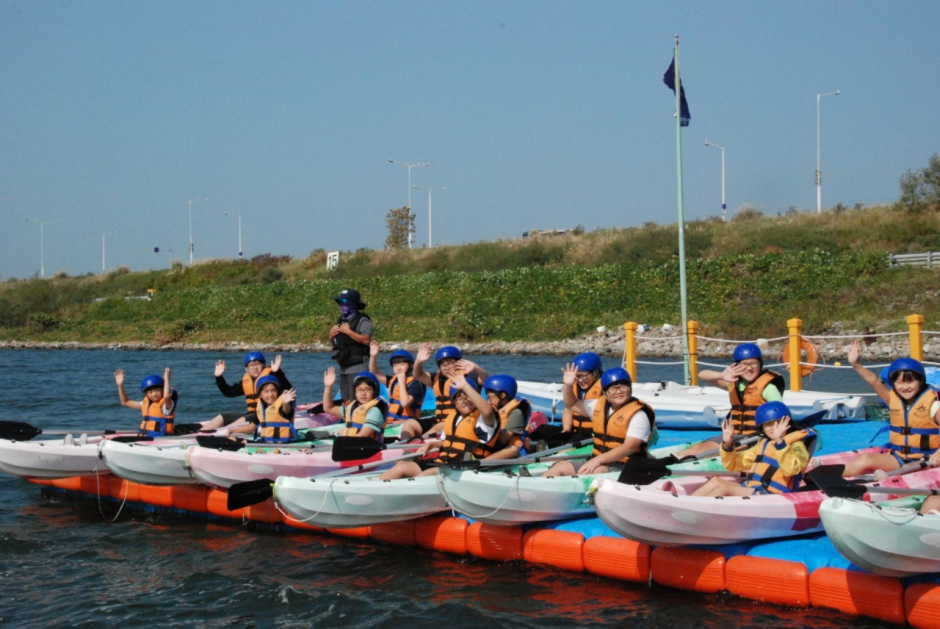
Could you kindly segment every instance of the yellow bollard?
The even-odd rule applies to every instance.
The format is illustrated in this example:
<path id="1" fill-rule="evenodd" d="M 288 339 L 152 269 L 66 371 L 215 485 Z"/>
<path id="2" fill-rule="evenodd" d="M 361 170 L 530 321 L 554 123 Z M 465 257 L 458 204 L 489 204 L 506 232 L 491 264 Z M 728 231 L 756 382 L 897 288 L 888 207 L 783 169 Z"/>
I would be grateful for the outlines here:
<path id="1" fill-rule="evenodd" d="M 919 361 L 923 361 L 923 346 L 922 331 L 925 320 L 923 315 L 913 314 L 906 317 L 906 321 L 909 327 L 910 349 L 910 357 Z"/>
<path id="2" fill-rule="evenodd" d="M 802 390 L 801 359 L 801 339 L 802 319 L 794 318 L 787 321 L 789 333 L 789 354 L 788 358 L 790 375 L 790 387 L 791 391 L 798 392 Z"/>
<path id="3" fill-rule="evenodd" d="M 625 355 L 624 366 L 630 375 L 631 379 L 635 382 L 637 377 L 636 372 L 636 360 L 637 356 L 636 345 L 636 331 L 639 325 L 634 322 L 627 322 L 624 324 L 625 336 Z"/>
<path id="4" fill-rule="evenodd" d="M 687 323 L 688 327 L 689 364 L 691 381 L 691 385 L 698 386 L 697 363 L 698 348 L 697 345 L 697 336 L 699 328 L 699 322 L 691 320 Z"/>

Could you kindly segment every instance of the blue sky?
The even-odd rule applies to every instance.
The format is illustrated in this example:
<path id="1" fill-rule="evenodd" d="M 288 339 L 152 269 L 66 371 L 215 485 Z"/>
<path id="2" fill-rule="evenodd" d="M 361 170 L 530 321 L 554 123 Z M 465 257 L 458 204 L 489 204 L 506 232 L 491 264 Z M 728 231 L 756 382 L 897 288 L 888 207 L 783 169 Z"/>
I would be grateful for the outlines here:
<path id="1" fill-rule="evenodd" d="M 720 214 L 721 152 L 703 145 L 707 139 L 726 147 L 728 213 L 747 203 L 768 213 L 815 206 L 816 93 L 843 91 L 822 101 L 823 205 L 892 202 L 899 196 L 898 179 L 906 170 L 922 168 L 940 146 L 935 104 L 940 101 L 939 9 L 932 2 L 453 2 L 449 1 L 381 2 L 6 2 L 0 3 L 0 276 L 29 277 L 39 270 L 40 225 L 22 220 L 60 221 L 45 227 L 45 274 L 101 272 L 101 231 L 118 231 L 107 238 L 107 267 L 166 268 L 169 258 L 188 260 L 188 199 L 207 197 L 193 206 L 195 259 L 237 256 L 237 222 L 225 212 L 242 215 L 245 256 L 267 253 L 304 257 L 313 249 L 340 250 L 383 247 L 386 211 L 407 203 L 407 169 L 387 159 L 432 164 L 412 171 L 413 185 L 448 189 L 433 196 L 434 245 L 516 237 L 533 228 L 632 226 L 676 221 L 676 151 L 673 97 L 661 78 L 671 59 L 674 34 L 681 36 L 681 69 L 693 120 L 683 132 L 686 218 L 693 219 Z M 413 189 L 417 247 L 428 242 L 427 192 Z"/>

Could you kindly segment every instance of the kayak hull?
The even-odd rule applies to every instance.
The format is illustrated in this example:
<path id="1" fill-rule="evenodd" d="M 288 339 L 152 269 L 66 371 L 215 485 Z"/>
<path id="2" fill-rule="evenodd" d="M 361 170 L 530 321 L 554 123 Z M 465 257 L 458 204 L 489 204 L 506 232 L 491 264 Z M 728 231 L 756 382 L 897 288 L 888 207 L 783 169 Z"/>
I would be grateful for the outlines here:
<path id="1" fill-rule="evenodd" d="M 61 439 L 29 441 L 0 440 L 0 470 L 9 474 L 25 478 L 46 479 L 55 479 L 79 476 L 88 476 L 109 472 L 108 467 L 98 456 L 98 443 L 103 440 L 101 436 L 89 437 L 85 435 L 67 435 Z"/>
<path id="2" fill-rule="evenodd" d="M 158 445 L 152 443 L 124 443 L 107 440 L 100 444 L 99 450 L 101 458 L 113 473 L 127 480 L 148 485 L 170 485 L 195 484 L 200 482 L 191 473 L 186 460 L 186 454 L 189 447 L 194 446 L 195 442 Z"/>

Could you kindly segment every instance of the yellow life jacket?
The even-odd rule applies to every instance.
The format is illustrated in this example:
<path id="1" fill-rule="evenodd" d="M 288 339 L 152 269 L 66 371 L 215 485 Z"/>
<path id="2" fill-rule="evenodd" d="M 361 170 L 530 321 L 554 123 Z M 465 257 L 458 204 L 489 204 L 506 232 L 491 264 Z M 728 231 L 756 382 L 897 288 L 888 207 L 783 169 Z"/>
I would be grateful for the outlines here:
<path id="1" fill-rule="evenodd" d="M 445 423 L 444 430 L 444 441 L 440 449 L 440 453 L 436 461 L 444 463 L 462 460 L 466 451 L 478 458 L 484 457 L 494 450 L 500 435 L 500 431 L 498 427 L 494 430 L 493 435 L 488 441 L 482 441 L 476 432 L 476 424 L 481 411 L 477 410 L 460 420 L 459 414 L 452 415 Z"/>
<path id="2" fill-rule="evenodd" d="M 743 483 L 744 487 L 762 488 L 771 493 L 789 493 L 797 490 L 802 479 L 802 472 L 792 476 L 787 475 L 780 469 L 778 455 L 779 451 L 770 439 L 763 438 L 756 447 L 760 450 L 754 462 Z M 813 430 L 807 429 L 792 432 L 784 436 L 784 440 L 788 446 L 802 440 L 811 458 L 815 447 L 817 433 Z"/>
<path id="3" fill-rule="evenodd" d="M 498 432 L 506 432 L 506 428 L 509 416 L 516 408 L 520 409 L 524 416 L 525 426 L 527 426 L 531 412 L 531 407 L 528 401 L 523 398 L 513 398 L 507 402 L 504 406 L 498 409 L 494 409 L 498 413 L 500 420 L 500 427 Z M 509 447 L 516 446 L 521 449 L 524 445 L 527 434 L 525 430 L 521 436 L 512 432 L 509 442 L 504 447 Z M 495 452 L 500 449 L 497 442 L 492 447 L 488 446 L 483 446 L 484 450 L 487 450 L 487 456 Z"/>
<path id="4" fill-rule="evenodd" d="M 436 372 L 432 378 L 432 390 L 434 394 L 436 402 L 436 411 L 435 418 L 436 422 L 446 422 L 458 414 L 450 395 L 451 379 L 445 376 L 440 372 Z"/>
<path id="5" fill-rule="evenodd" d="M 604 397 L 603 391 L 599 377 L 595 382 L 585 391 L 580 388 L 576 381 L 571 387 L 576 398 L 586 401 L 597 399 Z M 572 432 L 592 430 L 592 418 L 587 416 L 574 413 L 566 409 L 564 413 L 570 413 L 572 417 Z"/>
<path id="6" fill-rule="evenodd" d="M 298 434 L 293 426 L 293 417 L 284 417 L 281 412 L 283 401 L 280 395 L 275 402 L 266 408 L 262 402 L 258 404 L 256 415 L 259 421 L 256 431 L 256 438 L 265 443 L 285 443 L 297 438 Z"/>
<path id="7" fill-rule="evenodd" d="M 646 413 L 650 424 L 652 438 L 655 416 L 653 409 L 648 405 L 633 397 L 623 406 L 608 417 L 607 415 L 609 404 L 605 396 L 596 403 L 592 417 L 592 429 L 594 437 L 594 447 L 592 453 L 592 458 L 598 456 L 624 443 L 628 432 L 630 422 L 635 414 L 641 410 Z M 647 456 L 649 443 L 643 443 L 639 451 L 631 456 Z M 616 462 L 626 462 L 629 456 L 625 456 Z"/>
<path id="8" fill-rule="evenodd" d="M 367 412 L 372 408 L 377 406 L 383 415 L 383 420 L 382 429 L 370 436 L 379 442 L 383 442 L 385 424 L 389 418 L 388 406 L 382 398 L 377 398 L 360 405 L 359 401 L 354 401 L 345 407 L 346 423 L 346 427 L 343 432 L 343 436 L 357 436 L 362 430 L 365 425 Z"/>
<path id="9" fill-rule="evenodd" d="M 172 411 L 169 415 L 165 415 L 163 410 L 166 400 L 162 398 L 159 401 L 151 403 L 146 396 L 141 403 L 142 421 L 139 428 L 138 436 L 144 436 L 151 437 L 167 435 L 172 435 L 174 432 L 174 423 L 176 411 L 176 403 L 178 396 L 174 389 L 171 393 L 171 399 L 173 403 L 173 407 Z"/>
<path id="10" fill-rule="evenodd" d="M 728 384 L 728 391 L 732 407 L 729 415 L 733 422 L 735 434 L 748 436 L 763 434 L 758 430 L 755 420 L 756 409 L 765 402 L 762 394 L 767 385 L 772 384 L 782 393 L 785 387 L 785 383 L 781 375 L 771 371 L 762 371 L 754 381 L 747 385 L 742 394 L 738 390 L 736 382 Z"/>
<path id="11" fill-rule="evenodd" d="M 389 379 L 387 385 L 389 397 L 388 410 L 388 415 L 391 420 L 397 420 L 401 421 L 420 417 L 423 399 L 414 399 L 410 406 L 405 406 L 398 397 L 399 386 L 397 374 Z M 405 380 L 405 385 L 406 389 L 415 379 L 411 376 L 407 376 Z"/>
<path id="12" fill-rule="evenodd" d="M 928 457 L 940 447 L 940 429 L 930 415 L 930 409 L 934 402 L 938 400 L 938 392 L 928 387 L 910 405 L 906 405 L 903 400 L 894 390 L 890 391 L 889 405 L 890 437 L 888 446 L 891 452 L 906 461 L 913 461 Z"/>
<path id="13" fill-rule="evenodd" d="M 246 398 L 247 414 L 249 417 L 256 414 L 256 410 L 258 405 L 259 393 L 255 387 L 255 383 L 257 379 L 272 373 L 270 367 L 264 367 L 257 377 L 253 379 L 247 372 L 243 375 L 242 382 L 242 388 Z"/>

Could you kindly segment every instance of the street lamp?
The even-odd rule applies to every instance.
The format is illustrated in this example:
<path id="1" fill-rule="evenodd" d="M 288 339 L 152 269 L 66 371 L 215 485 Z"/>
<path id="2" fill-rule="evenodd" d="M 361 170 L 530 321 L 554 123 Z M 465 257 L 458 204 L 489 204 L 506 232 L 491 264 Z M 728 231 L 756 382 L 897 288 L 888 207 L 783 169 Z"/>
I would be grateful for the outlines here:
<path id="1" fill-rule="evenodd" d="M 192 203 L 200 201 L 208 201 L 208 198 L 195 198 L 188 201 L 189 211 L 189 266 L 193 266 L 193 239 L 192 216 Z"/>
<path id="2" fill-rule="evenodd" d="M 88 233 L 96 234 L 100 233 L 102 237 L 102 272 L 104 273 L 106 269 L 106 261 L 105 254 L 106 256 L 105 243 L 105 239 L 107 234 L 116 234 L 116 231 L 112 231 L 100 232 L 92 231 Z"/>
<path id="3" fill-rule="evenodd" d="M 725 183 L 725 148 L 721 146 L 706 140 L 704 145 L 717 148 L 721 150 L 722 180 L 722 202 L 721 206 L 722 210 L 722 217 L 723 221 L 726 221 L 726 212 Z"/>
<path id="4" fill-rule="evenodd" d="M 406 166 L 408 170 L 408 201 L 407 206 L 410 212 L 411 208 L 411 191 L 412 187 L 411 180 L 411 169 L 415 167 L 429 167 L 430 163 L 408 163 L 394 160 L 393 158 L 389 157 L 387 162 L 401 164 Z M 411 235 L 409 232 L 408 241 L 409 249 L 412 248 Z"/>
<path id="5" fill-rule="evenodd" d="M 238 221 L 238 252 L 239 257 L 243 257 L 242 246 L 242 237 L 241 218 L 241 214 L 226 212 L 225 215 L 230 216 L 236 216 Z"/>
<path id="6" fill-rule="evenodd" d="M 27 217 L 23 219 L 28 222 L 34 222 L 39 223 L 41 236 L 40 244 L 41 264 L 41 268 L 40 277 L 44 279 L 44 224 L 54 224 L 60 221 L 41 221 L 34 219 L 30 219 Z"/>
<path id="7" fill-rule="evenodd" d="M 413 188 L 415 189 L 428 190 L 428 201 L 429 223 L 428 227 L 429 229 L 429 234 L 428 247 L 433 249 L 432 238 L 432 194 L 434 190 L 441 191 L 447 190 L 444 188 L 425 188 L 414 185 Z"/>
<path id="8" fill-rule="evenodd" d="M 823 97 L 828 96 L 837 96 L 841 94 L 841 90 L 837 90 L 831 93 L 817 94 L 817 166 L 816 173 L 817 203 L 817 213 L 821 213 L 822 202 L 821 201 L 821 150 L 820 109 L 820 102 Z"/>

